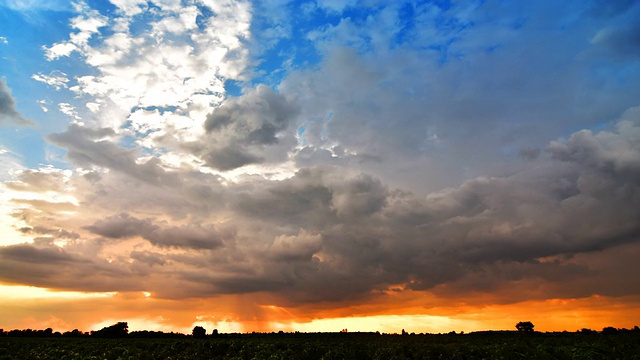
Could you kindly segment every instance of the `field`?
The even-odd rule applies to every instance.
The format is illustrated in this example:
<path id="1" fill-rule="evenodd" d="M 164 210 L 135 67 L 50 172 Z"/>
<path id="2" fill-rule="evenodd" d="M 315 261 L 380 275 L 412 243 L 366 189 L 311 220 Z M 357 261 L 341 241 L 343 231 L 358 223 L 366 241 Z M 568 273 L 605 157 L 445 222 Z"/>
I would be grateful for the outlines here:
<path id="1" fill-rule="evenodd" d="M 614 335 L 596 334 L 587 335 L 572 333 L 560 334 L 526 334 L 508 333 L 453 335 L 384 335 L 351 333 L 347 334 L 322 334 L 242 335 L 200 339 L 187 338 L 177 339 L 138 339 L 132 338 L 112 339 L 82 338 L 0 338 L 0 360 L 11 359 L 640 359 L 640 334 L 635 332 Z"/>

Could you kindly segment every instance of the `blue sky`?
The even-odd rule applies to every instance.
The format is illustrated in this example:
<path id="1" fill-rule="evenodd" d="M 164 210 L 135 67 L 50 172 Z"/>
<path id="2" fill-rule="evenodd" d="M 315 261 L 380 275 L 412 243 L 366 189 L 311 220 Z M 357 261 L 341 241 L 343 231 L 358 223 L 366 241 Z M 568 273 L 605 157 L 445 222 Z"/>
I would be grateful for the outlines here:
<path id="1" fill-rule="evenodd" d="M 514 287 L 538 284 L 531 295 L 537 302 L 560 298 L 601 299 L 633 303 L 640 292 L 638 281 L 617 277 L 613 263 L 628 264 L 639 248 L 638 197 L 640 86 L 639 4 L 635 1 L 423 1 L 327 0 L 41 1 L 0 0 L 0 197 L 0 227 L 5 236 L 0 248 L 0 282 L 79 292 L 118 293 L 143 292 L 156 299 L 236 297 L 245 299 L 251 311 L 226 308 L 224 316 L 240 323 L 266 315 L 264 308 L 298 309 L 294 321 L 307 321 L 326 303 L 336 316 L 352 306 L 370 306 L 370 315 L 381 315 L 394 300 L 389 294 L 399 292 L 411 304 L 428 298 L 436 307 L 472 296 L 477 306 L 523 302 Z M 74 265 L 96 275 L 92 282 L 72 278 Z M 566 280 L 579 284 L 569 290 L 561 285 Z M 37 269 L 28 267 L 33 258 L 42 260 Z M 186 326 L 194 322 L 193 314 L 184 315 Z M 402 314 L 428 315 L 413 308 Z M 147 323 L 157 320 L 137 314 Z M 176 286 L 166 290 L 167 278 Z"/>

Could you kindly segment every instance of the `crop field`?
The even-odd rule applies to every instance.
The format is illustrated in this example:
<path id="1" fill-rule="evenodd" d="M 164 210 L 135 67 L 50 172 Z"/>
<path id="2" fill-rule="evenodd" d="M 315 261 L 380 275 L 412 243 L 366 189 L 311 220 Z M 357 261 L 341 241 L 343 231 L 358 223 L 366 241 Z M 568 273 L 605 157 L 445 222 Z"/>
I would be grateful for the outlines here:
<path id="1" fill-rule="evenodd" d="M 357 334 L 293 334 L 261 336 L 249 335 L 226 336 L 201 339 L 186 338 L 178 339 L 137 339 L 133 338 L 111 339 L 81 338 L 0 338 L 0 359 L 199 359 L 640 359 L 640 334 L 636 333 L 609 335 L 596 334 L 584 335 L 574 333 L 562 334 L 536 334 L 532 335 L 512 334 L 422 335 L 381 335 Z"/>

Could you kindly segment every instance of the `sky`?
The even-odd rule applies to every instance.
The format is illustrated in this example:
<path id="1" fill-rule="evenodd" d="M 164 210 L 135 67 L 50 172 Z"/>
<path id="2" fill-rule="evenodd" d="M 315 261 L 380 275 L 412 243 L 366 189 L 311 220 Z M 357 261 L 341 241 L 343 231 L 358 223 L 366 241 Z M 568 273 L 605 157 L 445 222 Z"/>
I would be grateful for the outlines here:
<path id="1" fill-rule="evenodd" d="M 132 329 L 190 332 L 195 325 L 224 332 L 279 331 L 325 331 L 436 332 L 514 329 L 518 321 L 532 321 L 538 331 L 640 326 L 640 117 L 640 2 L 629 0 L 522 1 L 242 0 L 78 0 L 0 0 L 0 327 L 90 331 L 125 320 Z"/>

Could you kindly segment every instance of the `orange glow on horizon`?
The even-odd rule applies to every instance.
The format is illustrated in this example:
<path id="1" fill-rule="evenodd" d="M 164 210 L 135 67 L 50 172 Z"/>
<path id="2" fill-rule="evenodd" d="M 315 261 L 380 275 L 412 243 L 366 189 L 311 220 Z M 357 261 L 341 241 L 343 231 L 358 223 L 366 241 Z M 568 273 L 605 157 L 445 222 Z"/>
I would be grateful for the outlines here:
<path id="1" fill-rule="evenodd" d="M 337 332 L 345 328 L 352 331 L 391 333 L 409 332 L 424 333 L 468 332 L 486 330 L 514 330 L 518 321 L 532 321 L 537 331 L 574 331 L 584 328 L 599 330 L 607 326 L 631 328 L 639 323 L 640 309 L 638 297 L 615 298 L 600 296 L 577 299 L 553 299 L 506 304 L 482 305 L 449 305 L 442 301 L 439 305 L 428 308 L 415 305 L 420 300 L 432 299 L 428 293 L 411 293 L 406 302 L 388 303 L 386 311 L 381 304 L 317 308 L 286 307 L 270 303 L 258 304 L 259 296 L 225 296 L 208 299 L 169 300 L 154 298 L 150 293 L 97 293 L 59 292 L 24 286 L 0 285 L 4 296 L 0 300 L 0 327 L 6 330 L 27 328 L 42 329 L 49 327 L 62 332 L 77 329 L 84 331 L 96 330 L 119 321 L 128 321 L 130 331 L 143 330 L 190 333 L 195 325 L 203 326 L 210 332 L 215 329 L 222 333 L 237 332 L 275 332 L 279 331 L 322 332 Z"/>

